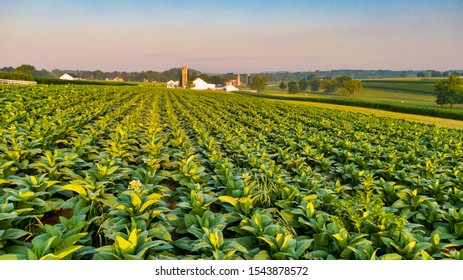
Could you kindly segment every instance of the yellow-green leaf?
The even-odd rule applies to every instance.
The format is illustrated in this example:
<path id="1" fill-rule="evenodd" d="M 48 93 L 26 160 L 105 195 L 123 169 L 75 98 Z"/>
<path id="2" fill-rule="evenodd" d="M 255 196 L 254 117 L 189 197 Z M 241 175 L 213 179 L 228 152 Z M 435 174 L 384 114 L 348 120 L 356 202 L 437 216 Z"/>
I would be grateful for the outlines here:
<path id="1" fill-rule="evenodd" d="M 85 247 L 81 245 L 74 245 L 76 246 L 71 246 L 63 249 L 63 250 L 60 251 L 55 253 L 56 254 L 51 253 L 44 256 L 39 259 L 42 260 L 58 260 L 62 259 L 77 250 L 83 247 Z"/>
<path id="2" fill-rule="evenodd" d="M 25 191 L 19 190 L 18 194 L 20 199 L 26 199 L 26 200 L 34 196 L 34 192 L 30 191 Z"/>
<path id="3" fill-rule="evenodd" d="M 236 198 L 229 196 L 220 196 L 219 199 L 222 203 L 223 202 L 229 203 L 236 207 L 237 203 L 239 199 L 240 198 Z"/>
<path id="4" fill-rule="evenodd" d="M 126 240 L 122 237 L 118 235 L 116 235 L 116 241 L 118 245 L 122 251 L 132 251 L 134 248 L 133 244 L 130 242 Z"/>
<path id="5" fill-rule="evenodd" d="M 73 191 L 79 194 L 86 196 L 87 194 L 87 192 L 85 188 L 81 185 L 70 184 L 61 187 L 62 190 L 68 190 Z"/>
<path id="6" fill-rule="evenodd" d="M 140 209 L 142 201 L 141 201 L 140 197 L 137 193 L 133 192 L 129 192 L 129 196 L 130 195 L 132 199 L 132 204 L 137 208 L 135 209 Z"/>
<path id="7" fill-rule="evenodd" d="M 137 230 L 135 229 L 133 229 L 130 234 L 129 236 L 129 240 L 128 241 L 133 244 L 134 248 L 137 244 L 137 238 L 138 238 L 137 234 Z"/>

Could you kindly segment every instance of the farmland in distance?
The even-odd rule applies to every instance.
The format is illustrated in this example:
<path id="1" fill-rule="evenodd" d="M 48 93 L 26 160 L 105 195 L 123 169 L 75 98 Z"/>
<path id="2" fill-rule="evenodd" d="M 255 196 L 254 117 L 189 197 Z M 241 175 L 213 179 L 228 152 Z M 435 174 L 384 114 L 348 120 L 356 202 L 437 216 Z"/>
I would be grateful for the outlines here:
<path id="1" fill-rule="evenodd" d="M 273 102 L 254 97 L 218 92 L 204 92 L 146 87 L 60 86 L 0 87 L 0 259 L 463 259 L 463 226 L 462 159 L 463 132 L 388 118 L 379 118 L 348 112 Z"/>

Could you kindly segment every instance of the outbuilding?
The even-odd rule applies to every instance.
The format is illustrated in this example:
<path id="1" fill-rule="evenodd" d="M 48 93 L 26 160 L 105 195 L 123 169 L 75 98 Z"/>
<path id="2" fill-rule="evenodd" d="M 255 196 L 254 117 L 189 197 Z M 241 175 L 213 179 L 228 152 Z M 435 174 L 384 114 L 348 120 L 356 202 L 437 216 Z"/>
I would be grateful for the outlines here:
<path id="1" fill-rule="evenodd" d="M 216 85 L 214 84 L 209 84 L 200 78 L 198 78 L 193 81 L 193 87 L 190 89 L 198 90 L 202 90 L 215 89 L 216 87 Z"/>
<path id="2" fill-rule="evenodd" d="M 239 90 L 234 86 L 235 85 L 229 84 L 225 86 L 224 89 L 225 91 L 230 92 Z"/>
<path id="3" fill-rule="evenodd" d="M 60 75 L 60 79 L 65 80 L 76 80 L 80 79 L 74 74 L 70 73 L 67 73 L 63 74 L 61 77 Z"/>
<path id="4" fill-rule="evenodd" d="M 179 81 L 175 81 L 171 80 L 167 82 L 167 85 L 166 83 L 167 88 L 177 88 L 179 85 Z"/>

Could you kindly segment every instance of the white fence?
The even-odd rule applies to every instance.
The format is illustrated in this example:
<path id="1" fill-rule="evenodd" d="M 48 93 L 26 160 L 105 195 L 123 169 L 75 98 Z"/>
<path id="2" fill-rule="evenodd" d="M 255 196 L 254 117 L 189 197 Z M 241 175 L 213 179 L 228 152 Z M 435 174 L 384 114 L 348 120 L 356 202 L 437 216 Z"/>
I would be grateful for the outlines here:
<path id="1" fill-rule="evenodd" d="M 34 85 L 38 83 L 34 81 L 13 80 L 5 79 L 0 79 L 0 84 L 11 84 L 28 85 Z"/>

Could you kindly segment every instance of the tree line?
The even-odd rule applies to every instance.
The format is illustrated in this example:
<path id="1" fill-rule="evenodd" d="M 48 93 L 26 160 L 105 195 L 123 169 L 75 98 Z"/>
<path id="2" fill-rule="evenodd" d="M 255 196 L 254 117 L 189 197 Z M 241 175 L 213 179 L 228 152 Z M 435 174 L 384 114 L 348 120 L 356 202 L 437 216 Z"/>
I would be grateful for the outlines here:
<path id="1" fill-rule="evenodd" d="M 181 68 L 173 68 L 162 72 L 150 70 L 137 72 L 117 71 L 106 72 L 99 70 L 88 71 L 84 70 L 65 70 L 55 69 L 51 71 L 44 69 L 40 70 L 31 65 L 25 64 L 18 67 L 4 67 L 0 69 L 0 72 L 7 73 L 26 74 L 33 78 L 58 78 L 65 73 L 73 73 L 79 78 L 87 80 L 98 80 L 113 79 L 120 76 L 125 81 L 141 82 L 146 81 L 151 82 L 155 81 L 162 82 L 166 82 L 170 80 L 178 80 L 178 72 Z M 381 70 L 336 70 L 322 71 L 319 70 L 315 71 L 291 72 L 272 72 L 268 73 L 250 74 L 253 76 L 260 76 L 265 77 L 268 82 L 291 81 L 298 81 L 302 79 L 312 80 L 312 77 L 335 77 L 348 76 L 354 79 L 383 78 L 430 77 L 449 77 L 453 73 L 463 73 L 463 70 L 451 71 L 445 71 L 427 70 L 419 71 L 411 70 L 403 71 Z M 189 80 L 199 77 L 209 83 L 220 84 L 224 84 L 229 81 L 236 78 L 236 74 L 232 73 L 219 74 L 209 75 L 196 70 L 189 69 Z"/>
<path id="2" fill-rule="evenodd" d="M 361 90 L 362 86 L 362 82 L 359 80 L 355 80 L 348 76 L 344 75 L 336 78 L 326 77 L 321 78 L 319 77 L 309 75 L 307 79 L 303 78 L 298 81 L 290 81 L 286 84 L 284 81 L 280 81 L 279 88 L 285 90 L 286 88 L 288 92 L 294 94 L 300 92 L 305 91 L 309 89 L 313 92 L 322 91 L 326 93 L 331 93 L 340 90 L 340 92 L 351 96 L 357 93 Z M 266 77 L 261 75 L 253 77 L 252 82 L 250 88 L 256 90 L 260 92 L 264 90 L 267 85 L 268 81 Z"/>
<path id="3" fill-rule="evenodd" d="M 310 75 L 305 79 L 301 79 L 298 81 L 289 81 L 287 84 L 283 81 L 280 82 L 279 87 L 281 89 L 287 89 L 289 93 L 297 93 L 309 89 L 314 92 L 322 91 L 326 93 L 332 93 L 340 89 L 341 93 L 351 96 L 359 92 L 362 87 L 362 82 L 358 80 L 355 80 L 348 76 L 344 75 L 335 78 L 329 77 L 325 77 L 321 78 L 314 75 Z"/>
<path id="4" fill-rule="evenodd" d="M 308 76 L 323 77 L 333 77 L 348 76 L 354 79 L 366 79 L 389 78 L 398 78 L 421 77 L 449 77 L 453 73 L 463 73 L 463 70 L 435 71 L 437 70 L 408 70 L 404 71 L 384 70 L 351 70 L 348 69 L 344 70 L 331 70 L 323 71 L 319 70 L 315 71 L 293 72 L 280 72 L 260 73 L 255 75 L 264 76 L 270 84 L 271 83 L 282 81 L 288 82 L 292 80 L 297 81 L 304 78 L 310 80 Z"/>
<path id="5" fill-rule="evenodd" d="M 100 70 L 89 71 L 83 70 L 65 70 L 55 69 L 51 71 L 44 69 L 40 70 L 31 65 L 24 64 L 15 68 L 13 67 L 4 67 L 0 69 L 0 76 L 7 77 L 14 79 L 33 80 L 36 78 L 40 78 L 59 79 L 59 77 L 66 73 L 71 73 L 84 80 L 98 80 L 102 81 L 108 79 L 112 80 L 116 77 L 121 77 L 124 81 L 141 82 L 145 81 L 150 82 L 158 81 L 159 82 L 166 82 L 170 80 L 178 80 L 178 72 L 181 68 L 173 68 L 162 72 L 152 71 L 152 70 L 137 72 L 116 71 L 108 72 L 104 72 Z M 189 68 L 189 74 L 193 76 L 198 76 L 201 72 Z"/>

